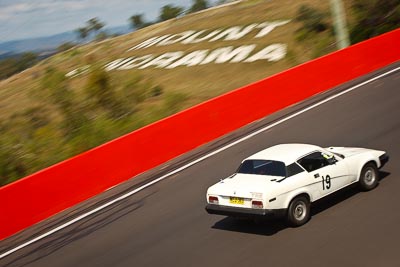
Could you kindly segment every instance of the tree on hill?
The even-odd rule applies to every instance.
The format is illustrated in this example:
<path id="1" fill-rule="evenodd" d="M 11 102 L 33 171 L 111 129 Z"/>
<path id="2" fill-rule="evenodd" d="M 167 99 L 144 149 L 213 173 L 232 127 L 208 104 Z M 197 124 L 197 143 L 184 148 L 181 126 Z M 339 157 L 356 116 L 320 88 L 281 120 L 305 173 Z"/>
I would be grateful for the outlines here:
<path id="1" fill-rule="evenodd" d="M 76 34 L 77 32 L 78 38 L 79 40 L 84 41 L 85 41 L 89 34 L 89 30 L 85 27 L 82 27 L 75 30 Z"/>
<path id="2" fill-rule="evenodd" d="M 97 17 L 93 18 L 92 18 L 86 22 L 89 32 L 94 32 L 95 35 L 97 35 L 97 32 L 102 29 L 105 25 L 105 24 L 100 21 Z"/>
<path id="3" fill-rule="evenodd" d="M 161 12 L 159 16 L 160 21 L 164 21 L 175 18 L 182 14 L 183 12 L 183 8 L 178 6 L 168 5 L 162 7 Z"/>
<path id="4" fill-rule="evenodd" d="M 309 32 L 320 32 L 324 31 L 328 28 L 328 24 L 325 21 L 325 19 L 326 15 L 318 10 L 310 6 L 306 5 L 301 5 L 297 13 L 296 20 L 297 21 L 302 22 L 304 30 L 308 31 Z"/>
<path id="5" fill-rule="evenodd" d="M 101 32 L 99 35 L 98 32 L 106 25 L 97 18 L 93 18 L 87 21 L 85 26 L 77 29 L 74 31 L 78 34 L 79 40 L 80 38 L 83 42 L 91 33 L 94 33 L 96 40 L 99 40 L 104 39 L 105 34 L 107 36 L 105 32 Z"/>
<path id="6" fill-rule="evenodd" d="M 18 72 L 17 65 L 17 60 L 14 58 L 6 58 L 8 59 L 1 60 L 0 63 L 0 80 L 6 79 L 7 78 Z"/>
<path id="7" fill-rule="evenodd" d="M 144 27 L 145 23 L 143 19 L 143 14 L 134 14 L 136 15 L 132 15 L 129 19 L 130 25 L 132 29 L 139 29 Z"/>
<path id="8" fill-rule="evenodd" d="M 38 62 L 38 55 L 32 52 L 26 52 L 21 55 L 18 61 L 18 71 L 22 71 L 34 65 Z"/>
<path id="9" fill-rule="evenodd" d="M 400 2 L 397 0 L 373 0 L 369 1 L 361 0 L 354 0 L 352 7 L 356 18 L 356 23 L 351 29 L 350 34 L 351 42 L 356 43 L 398 28 L 400 24 Z"/>
<path id="10" fill-rule="evenodd" d="M 105 31 L 100 31 L 100 32 L 96 34 L 95 39 L 97 41 L 102 41 L 108 38 L 109 38 L 109 34 Z"/>
<path id="11" fill-rule="evenodd" d="M 188 13 L 192 13 L 200 11 L 208 8 L 209 6 L 207 0 L 193 0 L 193 3 L 191 7 L 188 12 Z"/>
<path id="12" fill-rule="evenodd" d="M 27 52 L 10 58 L 6 58 L 6 59 L 0 61 L 0 80 L 5 79 L 28 68 L 29 68 L 34 65 L 38 62 L 38 58 L 37 54 L 31 52 Z"/>

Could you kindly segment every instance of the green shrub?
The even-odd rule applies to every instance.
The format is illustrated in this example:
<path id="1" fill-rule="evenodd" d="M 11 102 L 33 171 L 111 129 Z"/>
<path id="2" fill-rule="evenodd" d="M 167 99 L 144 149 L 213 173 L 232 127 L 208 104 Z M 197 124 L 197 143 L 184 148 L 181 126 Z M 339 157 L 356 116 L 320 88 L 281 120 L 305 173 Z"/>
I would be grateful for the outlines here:
<path id="1" fill-rule="evenodd" d="M 163 94 L 163 89 L 160 85 L 156 85 L 158 86 L 154 86 L 151 90 L 151 94 L 150 95 L 151 97 L 155 97 L 159 96 Z"/>
<path id="2" fill-rule="evenodd" d="M 70 42 L 66 42 L 62 44 L 57 47 L 57 52 L 63 52 L 68 50 L 74 47 L 75 45 L 74 43 Z"/>
<path id="3" fill-rule="evenodd" d="M 124 85 L 123 90 L 123 94 L 126 99 L 131 102 L 137 104 L 144 102 L 147 99 L 148 95 L 148 85 L 142 80 L 141 76 L 137 75 L 135 75 Z"/>
<path id="4" fill-rule="evenodd" d="M 92 103 L 94 108 L 106 110 L 111 118 L 116 119 L 122 117 L 129 112 L 122 99 L 118 95 L 116 91 L 115 86 L 112 86 L 110 78 L 108 74 L 103 68 L 95 67 L 90 73 L 88 79 L 85 89 L 87 96 L 87 101 Z"/>
<path id="5" fill-rule="evenodd" d="M 297 21 L 302 22 L 303 26 L 302 27 L 308 32 L 320 32 L 324 31 L 329 27 L 327 23 L 324 21 L 326 16 L 325 14 L 321 12 L 314 8 L 307 5 L 301 5 L 297 13 L 297 15 L 295 19 Z"/>
<path id="6" fill-rule="evenodd" d="M 350 39 L 353 44 L 373 37 L 398 28 L 400 24 L 400 2 L 397 0 L 372 0 L 368 1 L 362 0 L 354 0 L 352 7 L 356 20 L 355 24 L 352 27 L 350 33 Z"/>
<path id="7" fill-rule="evenodd" d="M 166 112 L 166 114 L 170 115 L 176 113 L 181 110 L 184 104 L 184 103 L 188 98 L 189 97 L 185 94 L 181 93 L 170 93 L 166 95 L 164 101 L 164 108 Z"/>

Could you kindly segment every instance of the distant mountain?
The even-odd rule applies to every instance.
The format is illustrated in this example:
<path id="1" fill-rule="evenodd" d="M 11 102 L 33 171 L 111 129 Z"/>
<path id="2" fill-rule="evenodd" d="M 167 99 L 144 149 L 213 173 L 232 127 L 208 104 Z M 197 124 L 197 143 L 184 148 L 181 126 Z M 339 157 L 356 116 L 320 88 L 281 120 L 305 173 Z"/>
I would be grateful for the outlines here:
<path id="1" fill-rule="evenodd" d="M 106 31 L 110 34 L 126 34 L 130 32 L 132 32 L 132 30 L 130 26 L 128 25 L 120 25 L 122 26 L 117 26 L 109 28 L 106 28 Z"/>
<path id="2" fill-rule="evenodd" d="M 9 53 L 11 52 L 8 52 L 4 53 L 0 53 L 0 60 L 1 60 L 15 56 L 17 54 Z"/>
<path id="3" fill-rule="evenodd" d="M 9 41 L 0 44 L 0 58 L 9 57 L 10 55 L 22 53 L 30 51 L 39 53 L 53 51 L 60 45 L 67 42 L 77 42 L 77 35 L 75 32 L 71 31 L 49 36 Z M 109 34 L 125 34 L 131 31 L 128 25 L 124 25 L 104 29 Z"/>
<path id="4" fill-rule="evenodd" d="M 52 50 L 56 48 L 61 44 L 66 42 L 70 42 L 76 40 L 76 34 L 73 32 L 66 32 L 50 36 L 26 39 L 10 41 L 4 43 L 0 43 L 0 54 L 9 53 L 16 54 L 30 51 L 35 52 L 40 52 L 45 51 Z"/>

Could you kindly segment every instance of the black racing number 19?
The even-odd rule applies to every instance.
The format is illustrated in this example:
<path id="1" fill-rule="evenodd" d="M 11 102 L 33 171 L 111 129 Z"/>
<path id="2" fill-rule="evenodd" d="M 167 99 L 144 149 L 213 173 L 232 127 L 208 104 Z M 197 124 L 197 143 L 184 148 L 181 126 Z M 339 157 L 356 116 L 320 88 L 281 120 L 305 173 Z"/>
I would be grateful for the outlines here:
<path id="1" fill-rule="evenodd" d="M 324 176 L 326 177 L 322 176 L 322 184 L 323 190 L 327 190 L 331 188 L 331 179 L 329 175 Z"/>

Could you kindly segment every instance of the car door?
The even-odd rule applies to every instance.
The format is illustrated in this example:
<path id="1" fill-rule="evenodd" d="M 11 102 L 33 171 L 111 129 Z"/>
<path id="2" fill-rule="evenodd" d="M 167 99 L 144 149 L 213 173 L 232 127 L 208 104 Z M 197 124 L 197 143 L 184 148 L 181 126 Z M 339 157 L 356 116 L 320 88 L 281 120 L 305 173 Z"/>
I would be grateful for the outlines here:
<path id="1" fill-rule="evenodd" d="M 323 197 L 341 188 L 346 185 L 348 178 L 348 171 L 344 162 L 336 160 L 332 155 L 328 155 L 320 151 L 315 151 L 305 156 L 297 161 L 299 165 L 303 167 L 309 174 L 311 178 L 316 182 L 312 184 L 317 185 L 315 193 L 314 199 L 318 199 Z"/>

